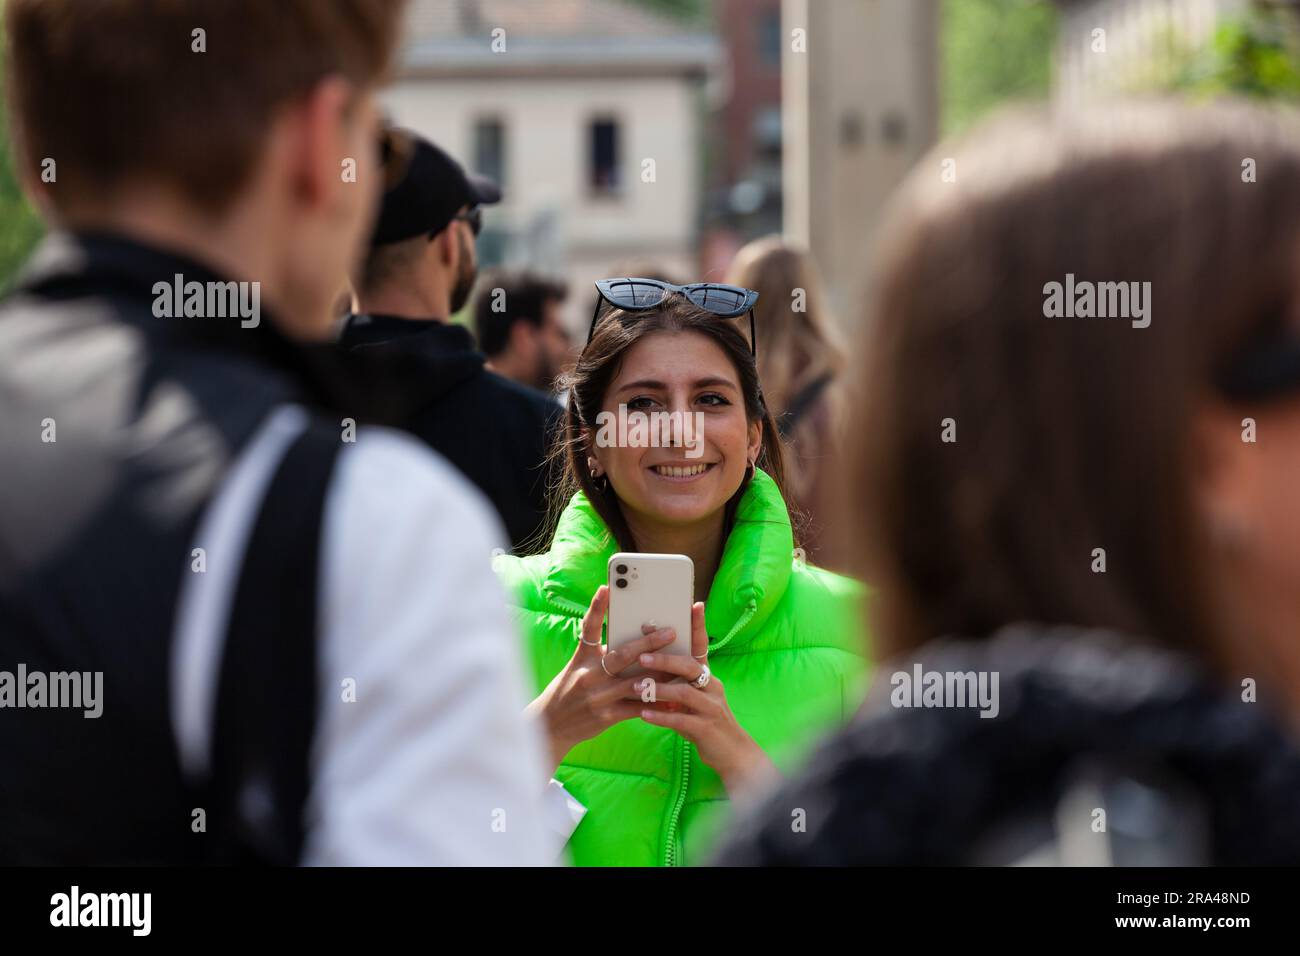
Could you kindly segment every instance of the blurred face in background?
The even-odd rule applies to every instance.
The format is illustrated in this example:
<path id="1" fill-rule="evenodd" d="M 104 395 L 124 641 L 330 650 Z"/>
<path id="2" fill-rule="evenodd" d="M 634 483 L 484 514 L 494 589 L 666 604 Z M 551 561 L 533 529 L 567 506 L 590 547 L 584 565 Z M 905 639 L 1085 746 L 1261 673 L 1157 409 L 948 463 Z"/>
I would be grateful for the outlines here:
<path id="1" fill-rule="evenodd" d="M 1199 454 L 1197 503 L 1206 529 L 1212 574 L 1223 594 L 1221 631 L 1230 637 L 1228 651 L 1245 676 L 1274 675 L 1278 659 L 1293 661 L 1292 676 L 1300 675 L 1300 604 L 1300 384 L 1298 380 L 1283 394 L 1257 404 L 1207 402 L 1196 419 Z M 1300 344 L 1300 321 L 1291 321 L 1291 336 Z"/>
<path id="2" fill-rule="evenodd" d="M 278 218 L 285 236 L 282 243 L 285 307 L 281 319 L 297 337 L 317 341 L 331 335 L 340 276 L 350 275 L 362 259 L 382 190 L 376 146 L 379 119 L 370 93 L 356 91 L 342 80 L 323 80 L 303 102 L 287 111 L 277 122 L 265 175 L 283 183 L 277 195 L 266 196 L 267 206 L 281 210 Z M 340 174 L 348 160 L 355 162 L 355 181 Z"/>
<path id="3" fill-rule="evenodd" d="M 646 335 L 629 348 L 607 390 L 602 410 L 617 417 L 620 404 L 626 404 L 628 413 L 679 412 L 692 418 L 699 411 L 703 420 L 702 432 L 675 436 L 680 443 L 672 447 L 593 447 L 593 453 L 619 500 L 629 526 L 635 531 L 666 526 L 676 528 L 722 520 L 725 506 L 744 480 L 749 462 L 760 454 L 761 428 L 748 420 L 737 370 L 722 348 L 705 334 L 692 331 L 662 331 Z"/>
<path id="4" fill-rule="evenodd" d="M 531 383 L 535 387 L 547 391 L 552 390 L 558 377 L 570 369 L 575 358 L 574 346 L 570 335 L 562 320 L 560 302 L 554 299 L 549 299 L 544 302 L 542 319 L 538 326 L 523 320 L 515 323 L 518 347 L 532 369 Z"/>
<path id="5" fill-rule="evenodd" d="M 335 293 L 359 253 L 378 195 L 374 142 L 375 122 L 370 90 L 384 78 L 401 26 L 402 4 L 357 0 L 278 0 L 273 5 L 254 0 L 86 3 L 82 0 L 10 0 L 2 6 L 8 43 L 7 84 L 25 181 L 37 185 L 43 157 L 58 157 L 57 187 L 40 190 L 39 205 L 61 227 L 119 233 L 189 253 L 238 278 L 262 283 L 262 298 L 285 333 L 315 340 L 328 335 Z M 240 37 L 240 43 L 215 42 L 198 54 L 188 39 L 199 23 L 207 37 Z"/>

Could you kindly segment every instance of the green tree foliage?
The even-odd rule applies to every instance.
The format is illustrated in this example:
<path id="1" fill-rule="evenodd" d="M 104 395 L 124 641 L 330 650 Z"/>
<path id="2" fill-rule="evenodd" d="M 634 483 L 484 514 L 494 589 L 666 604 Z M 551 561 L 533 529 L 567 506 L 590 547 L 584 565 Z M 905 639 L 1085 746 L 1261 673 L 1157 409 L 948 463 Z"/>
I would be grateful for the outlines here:
<path id="1" fill-rule="evenodd" d="M 1200 50 L 1184 54 L 1169 87 L 1204 96 L 1234 95 L 1265 99 L 1300 100 L 1300 21 L 1293 12 L 1276 8 L 1260 8 L 1242 17 L 1229 19 L 1219 25 L 1210 44 Z"/>
<path id="2" fill-rule="evenodd" d="M 13 155 L 8 138 L 8 123 L 4 74 L 4 60 L 5 52 L 4 37 L 0 34 L 0 290 L 7 288 L 15 273 L 26 258 L 42 233 L 42 224 L 20 190 L 15 172 Z"/>
<path id="3" fill-rule="evenodd" d="M 964 128 L 1004 101 L 1047 98 L 1051 88 L 1053 55 L 1058 27 L 1056 7 L 1046 0 L 942 0 L 941 55 L 942 124 L 945 136 Z"/>

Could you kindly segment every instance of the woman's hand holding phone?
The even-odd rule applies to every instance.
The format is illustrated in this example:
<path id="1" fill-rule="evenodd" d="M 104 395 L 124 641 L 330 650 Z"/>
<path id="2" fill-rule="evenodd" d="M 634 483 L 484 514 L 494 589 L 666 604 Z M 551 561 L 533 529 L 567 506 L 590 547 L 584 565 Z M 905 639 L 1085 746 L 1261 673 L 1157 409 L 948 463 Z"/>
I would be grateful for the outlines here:
<path id="1" fill-rule="evenodd" d="M 767 755 L 737 721 L 729 706 L 722 681 L 707 671 L 708 638 L 705 626 L 705 610 L 703 602 L 696 602 L 691 608 L 692 656 L 687 657 L 650 650 L 640 652 L 640 664 L 648 670 L 682 679 L 656 683 L 653 690 L 660 707 L 641 706 L 639 716 L 646 722 L 671 729 L 697 746 L 701 760 L 717 771 L 731 796 L 757 778 L 778 772 Z"/>
<path id="2" fill-rule="evenodd" d="M 654 652 L 671 645 L 676 636 L 671 628 L 654 630 L 614 650 L 608 650 L 601 642 L 602 626 L 609 603 L 609 588 L 603 584 L 597 591 L 582 621 L 580 642 L 566 666 L 525 710 L 525 715 L 541 719 L 548 740 L 552 774 L 570 750 L 579 743 L 596 736 L 612 725 L 628 719 L 641 717 L 644 709 L 655 705 L 643 701 L 643 681 L 653 680 L 652 688 L 658 688 L 674 678 L 672 674 L 657 671 L 633 676 L 622 676 L 623 671 L 637 664 L 640 655 Z"/>

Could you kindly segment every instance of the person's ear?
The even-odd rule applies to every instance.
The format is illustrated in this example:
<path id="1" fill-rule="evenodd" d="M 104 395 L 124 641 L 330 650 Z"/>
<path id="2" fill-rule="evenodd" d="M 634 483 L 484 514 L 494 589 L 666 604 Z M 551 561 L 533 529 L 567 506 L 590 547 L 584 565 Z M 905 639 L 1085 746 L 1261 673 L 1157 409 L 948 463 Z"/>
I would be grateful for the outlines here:
<path id="1" fill-rule="evenodd" d="M 512 325 L 509 337 L 510 347 L 513 353 L 526 359 L 531 359 L 536 352 L 539 345 L 537 331 L 530 322 L 523 318 L 518 318 Z"/>
<path id="2" fill-rule="evenodd" d="M 463 249 L 461 250 L 462 254 L 469 258 L 476 272 L 478 267 L 477 250 L 477 241 L 469 224 L 461 222 L 461 234 L 464 245 Z"/>
<path id="3" fill-rule="evenodd" d="M 749 422 L 748 431 L 747 456 L 749 462 L 754 463 L 756 468 L 762 449 L 762 421 Z"/>
<path id="4" fill-rule="evenodd" d="M 1248 430 L 1253 428 L 1253 421 L 1247 418 L 1245 425 L 1240 410 L 1214 400 L 1201 407 L 1193 416 L 1192 435 L 1192 473 L 1193 503 L 1201 523 L 1212 542 L 1237 549 L 1250 537 L 1258 467 L 1262 465 L 1263 460 Z"/>
<path id="5" fill-rule="evenodd" d="M 457 235 L 457 223 L 454 219 L 434 239 L 438 252 L 438 256 L 440 263 L 453 273 L 458 265 L 460 256 L 459 239 Z"/>
<path id="6" fill-rule="evenodd" d="M 342 173 L 351 146 L 355 140 L 356 124 L 365 124 L 364 110 L 352 108 L 356 105 L 355 87 L 340 76 L 330 76 L 321 80 L 287 114 L 288 158 L 291 184 L 299 200 L 309 206 L 325 205 L 345 183 Z"/>
<path id="7" fill-rule="evenodd" d="M 581 446 L 585 453 L 588 470 L 593 477 L 597 479 L 606 472 L 605 464 L 602 459 L 603 449 L 599 448 L 595 438 L 595 434 L 590 428 L 586 428 L 581 431 Z"/>

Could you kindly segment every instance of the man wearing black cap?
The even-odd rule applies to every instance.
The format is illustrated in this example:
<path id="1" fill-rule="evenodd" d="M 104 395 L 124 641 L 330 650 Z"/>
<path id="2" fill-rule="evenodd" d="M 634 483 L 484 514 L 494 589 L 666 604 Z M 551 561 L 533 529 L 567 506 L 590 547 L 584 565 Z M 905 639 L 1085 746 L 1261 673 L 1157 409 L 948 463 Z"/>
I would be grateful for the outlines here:
<path id="1" fill-rule="evenodd" d="M 500 189 L 487 179 L 466 173 L 457 162 L 432 143 L 401 130 L 389 130 L 387 148 L 409 151 L 403 178 L 386 191 L 369 254 L 355 283 L 358 313 L 348 317 L 340 341 L 346 349 L 399 351 L 418 358 L 428 372 L 422 381 L 426 391 L 406 425 L 477 484 L 498 510 L 516 551 L 544 546 L 539 538 L 545 518 L 546 460 L 549 443 L 556 431 L 563 411 L 551 397 L 488 371 L 468 329 L 447 321 L 467 303 L 477 274 L 475 239 L 481 225 L 481 206 L 499 201 Z"/>

